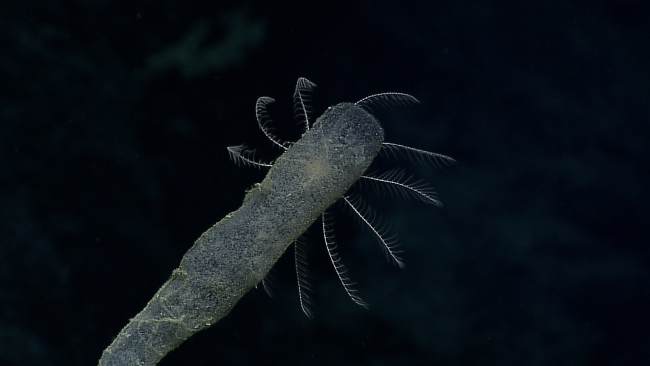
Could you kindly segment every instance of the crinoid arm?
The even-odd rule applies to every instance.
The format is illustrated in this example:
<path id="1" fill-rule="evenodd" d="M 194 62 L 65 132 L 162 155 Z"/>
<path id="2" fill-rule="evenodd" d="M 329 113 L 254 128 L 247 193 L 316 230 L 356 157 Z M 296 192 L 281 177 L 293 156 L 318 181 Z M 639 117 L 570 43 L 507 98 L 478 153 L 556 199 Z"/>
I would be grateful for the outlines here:
<path id="1" fill-rule="evenodd" d="M 380 243 L 385 253 L 388 260 L 391 261 L 401 268 L 405 267 L 403 260 L 397 255 L 401 252 L 396 249 L 399 243 L 397 235 L 389 236 L 390 226 L 384 222 L 362 201 L 360 197 L 355 195 L 356 196 L 343 196 L 342 199 L 352 211 L 360 220 L 373 234 Z"/>
<path id="2" fill-rule="evenodd" d="M 310 294 L 312 290 L 308 280 L 309 279 L 307 257 L 305 253 L 305 247 L 306 243 L 299 238 L 294 241 L 294 256 L 300 303 L 301 308 L 308 318 L 313 318 L 313 313 L 311 309 L 314 304 Z"/>
<path id="3" fill-rule="evenodd" d="M 411 161 L 425 165 L 441 168 L 455 164 L 457 162 L 452 158 L 445 155 L 418 149 L 394 143 L 383 142 L 380 151 L 380 155 L 388 157 L 392 157 L 396 158 L 402 156 L 409 158 Z"/>
<path id="4" fill-rule="evenodd" d="M 273 285 L 273 278 L 270 272 L 262 279 L 261 283 L 264 289 L 264 290 L 270 298 L 273 298 L 273 292 L 271 288 Z"/>
<path id="5" fill-rule="evenodd" d="M 298 122 L 305 125 L 305 130 L 310 130 L 309 117 L 312 112 L 309 104 L 311 101 L 311 94 L 316 86 L 316 84 L 303 77 L 300 77 L 297 82 L 293 98 L 294 98 L 294 115 Z"/>
<path id="6" fill-rule="evenodd" d="M 381 93 L 368 96 L 356 102 L 355 104 L 360 107 L 371 113 L 374 112 L 373 108 L 379 107 L 408 106 L 421 103 L 416 98 L 408 94 L 393 92 L 388 92 L 386 93 Z"/>
<path id="7" fill-rule="evenodd" d="M 378 175 L 371 174 L 362 176 L 359 183 L 369 182 L 373 189 L 381 193 L 386 193 L 406 199 L 414 199 L 430 204 L 441 207 L 442 203 L 438 200 L 435 192 L 432 187 L 422 180 L 415 180 L 412 175 L 406 176 L 405 170 L 397 168 Z"/>
<path id="8" fill-rule="evenodd" d="M 271 167 L 273 164 L 266 163 L 256 160 L 254 156 L 255 150 L 247 150 L 245 145 L 239 145 L 237 146 L 233 146 L 227 147 L 228 152 L 230 157 L 238 166 L 242 164 L 246 166 L 251 166 L 259 168 L 266 167 Z"/>
<path id="9" fill-rule="evenodd" d="M 256 103 L 256 116 L 259 128 L 271 142 L 280 147 L 281 149 L 286 150 L 290 146 L 290 142 L 283 141 L 276 136 L 272 132 L 272 127 L 268 126 L 273 123 L 268 114 L 267 110 L 267 106 L 276 101 L 272 98 L 268 97 L 259 97 Z"/>
<path id="10" fill-rule="evenodd" d="M 326 210 L 321 216 L 323 234 L 327 250 L 330 258 L 338 277 L 346 292 L 353 301 L 359 305 L 367 308 L 368 304 L 357 294 L 357 290 L 353 288 L 354 282 L 352 282 L 342 261 L 337 251 L 337 248 L 334 237 L 334 233 L 331 227 L 333 221 Z"/>

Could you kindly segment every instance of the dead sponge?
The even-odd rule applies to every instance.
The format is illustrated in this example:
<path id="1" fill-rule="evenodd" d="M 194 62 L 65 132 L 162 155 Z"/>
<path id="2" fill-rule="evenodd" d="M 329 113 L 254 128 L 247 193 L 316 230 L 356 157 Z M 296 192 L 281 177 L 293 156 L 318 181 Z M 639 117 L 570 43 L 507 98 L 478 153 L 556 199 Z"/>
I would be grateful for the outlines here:
<path id="1" fill-rule="evenodd" d="M 99 366 L 155 365 L 169 352 L 195 333 L 210 326 L 228 314 L 243 295 L 260 282 L 291 243 L 297 238 L 331 205 L 345 194 L 352 184 L 358 180 L 378 153 L 384 138 L 383 130 L 374 116 L 354 104 L 344 103 L 329 108 L 302 137 L 277 160 L 263 181 L 247 194 L 241 207 L 227 216 L 204 233 L 184 256 L 179 267 L 139 314 L 129 322 L 103 354 Z"/>

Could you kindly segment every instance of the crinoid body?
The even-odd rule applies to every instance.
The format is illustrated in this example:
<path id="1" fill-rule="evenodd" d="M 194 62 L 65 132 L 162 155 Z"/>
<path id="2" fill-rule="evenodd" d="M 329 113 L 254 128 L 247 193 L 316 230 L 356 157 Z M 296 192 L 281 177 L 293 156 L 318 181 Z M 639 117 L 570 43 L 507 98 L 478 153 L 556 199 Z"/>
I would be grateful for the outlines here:
<path id="1" fill-rule="evenodd" d="M 398 236 L 390 233 L 391 227 L 383 220 L 364 202 L 356 191 L 361 187 L 367 186 L 379 192 L 406 199 L 413 199 L 436 206 L 442 206 L 436 194 L 429 184 L 406 173 L 405 169 L 399 168 L 380 173 L 364 173 L 354 185 L 339 199 L 359 221 L 362 225 L 366 226 L 379 243 L 389 261 L 401 268 L 405 265 L 400 255 Z M 365 307 L 369 306 L 358 294 L 338 251 L 333 232 L 334 218 L 330 207 L 320 214 L 322 234 L 330 260 L 345 291 L 354 302 Z M 442 167 L 456 163 L 451 157 L 394 143 L 382 142 L 378 156 L 392 158 L 404 157 L 415 163 L 433 167 Z M 300 237 L 294 241 L 294 256 L 299 295 L 301 308 L 308 317 L 314 316 L 311 308 L 313 302 L 310 296 L 311 288 L 308 282 L 307 265 L 307 258 L 304 247 L 307 243 Z M 420 102 L 414 97 L 408 94 L 391 92 L 371 95 L 356 102 L 355 106 L 372 115 L 379 108 L 402 105 L 406 107 Z M 309 131 L 313 124 L 310 117 L 312 113 L 309 104 L 315 84 L 304 78 L 299 78 L 293 96 L 295 117 L 305 131 Z M 268 97 L 260 97 L 256 104 L 256 115 L 259 128 L 270 141 L 284 152 L 291 148 L 292 142 L 283 140 L 273 133 L 272 121 L 267 111 L 267 106 L 275 101 Z M 250 150 L 242 145 L 227 148 L 231 158 L 235 163 L 260 168 L 272 168 L 273 164 L 254 158 L 254 150 Z M 308 184 L 310 176 L 319 176 L 329 173 L 327 162 L 316 159 L 298 173 L 305 176 L 304 182 Z M 270 295 L 266 278 L 262 283 Z"/>

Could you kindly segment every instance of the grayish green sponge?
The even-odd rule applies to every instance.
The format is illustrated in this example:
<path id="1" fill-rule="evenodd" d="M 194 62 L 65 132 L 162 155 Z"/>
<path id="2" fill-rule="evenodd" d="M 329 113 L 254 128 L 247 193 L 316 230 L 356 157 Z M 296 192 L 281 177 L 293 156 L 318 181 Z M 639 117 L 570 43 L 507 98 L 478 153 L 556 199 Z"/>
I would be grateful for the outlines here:
<path id="1" fill-rule="evenodd" d="M 344 103 L 329 108 L 302 137 L 285 152 L 274 164 L 263 181 L 247 194 L 241 207 L 227 216 L 204 233 L 184 256 L 179 266 L 142 311 L 123 328 L 111 345 L 105 350 L 99 363 L 100 366 L 155 365 L 170 351 L 197 332 L 207 328 L 228 314 L 242 296 L 261 281 L 292 242 L 296 239 L 331 205 L 345 194 L 352 184 L 358 180 L 378 153 L 384 136 L 382 128 L 373 116 L 355 104 Z"/>

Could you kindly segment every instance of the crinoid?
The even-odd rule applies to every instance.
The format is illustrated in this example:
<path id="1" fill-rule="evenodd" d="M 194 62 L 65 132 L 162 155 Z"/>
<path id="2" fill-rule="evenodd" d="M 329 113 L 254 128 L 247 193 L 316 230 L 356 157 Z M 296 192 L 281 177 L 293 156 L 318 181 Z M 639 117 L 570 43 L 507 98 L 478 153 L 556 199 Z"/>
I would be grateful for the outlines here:
<path id="1" fill-rule="evenodd" d="M 395 169 L 381 173 L 372 173 L 364 175 L 343 195 L 339 199 L 361 223 L 367 227 L 380 244 L 389 261 L 403 269 L 404 263 L 397 248 L 399 243 L 398 236 L 390 234 L 391 227 L 363 202 L 358 194 L 354 193 L 358 185 L 368 186 L 377 191 L 406 199 L 413 199 L 436 206 L 442 206 L 433 189 L 424 181 L 415 179 L 403 169 Z M 340 281 L 350 298 L 356 303 L 364 307 L 369 306 L 358 294 L 337 250 L 333 232 L 333 216 L 328 207 L 321 214 L 321 224 L 324 241 L 332 264 Z M 455 160 L 447 156 L 394 143 L 382 142 L 378 157 L 405 157 L 414 162 L 428 166 L 441 167 L 453 164 Z M 314 316 L 311 309 L 313 302 L 309 294 L 311 290 L 307 278 L 307 258 L 305 254 L 305 241 L 299 238 L 294 241 L 295 264 L 301 308 L 308 317 Z M 312 125 L 310 108 L 311 94 L 317 85 L 304 78 L 299 78 L 293 95 L 294 105 L 294 115 L 305 131 L 309 131 Z M 417 99 L 407 94 L 390 92 L 371 95 L 353 104 L 374 115 L 376 108 L 420 103 Z M 256 104 L 256 117 L 260 129 L 270 141 L 284 152 L 292 146 L 292 142 L 283 140 L 273 133 L 272 122 L 266 107 L 275 100 L 268 97 L 260 97 Z M 254 158 L 254 150 L 249 150 L 243 145 L 227 147 L 231 158 L 235 163 L 260 168 L 270 168 L 274 165 Z M 324 174 L 327 170 L 327 165 L 322 166 L 317 161 L 311 163 L 303 173 L 308 176 L 314 174 Z M 262 282 L 269 293 L 266 277 Z"/>

